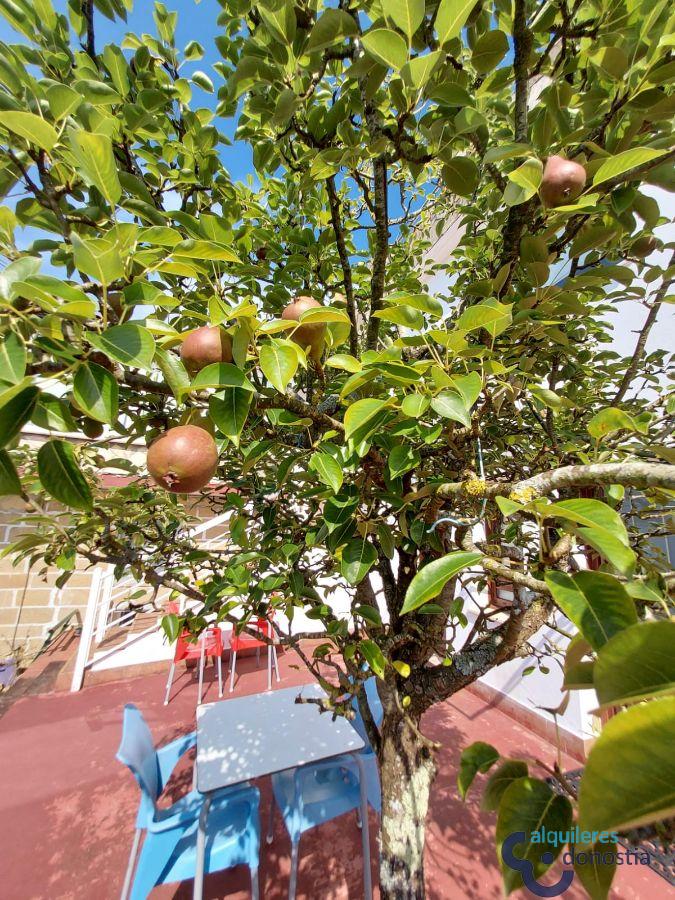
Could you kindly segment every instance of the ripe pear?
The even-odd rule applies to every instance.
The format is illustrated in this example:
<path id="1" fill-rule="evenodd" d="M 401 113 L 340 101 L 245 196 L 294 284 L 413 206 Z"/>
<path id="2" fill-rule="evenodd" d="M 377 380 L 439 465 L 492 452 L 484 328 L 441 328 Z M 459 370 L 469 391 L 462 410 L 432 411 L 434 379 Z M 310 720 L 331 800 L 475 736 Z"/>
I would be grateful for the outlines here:
<path id="1" fill-rule="evenodd" d="M 313 323 L 309 322 L 298 326 L 290 335 L 291 339 L 304 348 L 309 348 L 308 356 L 315 363 L 319 365 L 323 351 L 326 329 L 325 323 Z M 281 318 L 285 320 L 299 321 L 302 314 L 311 309 L 317 308 L 323 305 L 316 300 L 307 296 L 300 296 L 283 310 Z"/>
<path id="2" fill-rule="evenodd" d="M 631 245 L 630 250 L 630 254 L 632 257 L 641 259 L 645 258 L 655 251 L 658 245 L 656 237 L 651 234 L 641 234 Z"/>
<path id="3" fill-rule="evenodd" d="M 580 195 L 584 188 L 586 180 L 586 170 L 581 164 L 555 155 L 548 158 L 544 168 L 542 180 L 539 190 L 539 194 L 542 201 L 547 207 L 556 207 L 572 202 Z"/>
<path id="4" fill-rule="evenodd" d="M 98 439 L 102 434 L 104 429 L 101 423 L 86 416 L 82 421 L 81 426 L 82 432 L 90 439 Z"/>
<path id="5" fill-rule="evenodd" d="M 147 468 L 156 483 L 161 487 L 173 493 L 192 493 L 201 490 L 215 475 L 218 464 L 218 450 L 213 437 L 204 429 L 194 425 L 182 425 L 170 429 L 159 437 L 150 445 L 147 455 Z"/>
<path id="6" fill-rule="evenodd" d="M 188 372 L 194 375 L 209 364 L 221 362 L 233 363 L 232 348 L 232 340 L 229 334 L 217 326 L 204 326 L 188 334 L 181 345 L 180 356 Z"/>

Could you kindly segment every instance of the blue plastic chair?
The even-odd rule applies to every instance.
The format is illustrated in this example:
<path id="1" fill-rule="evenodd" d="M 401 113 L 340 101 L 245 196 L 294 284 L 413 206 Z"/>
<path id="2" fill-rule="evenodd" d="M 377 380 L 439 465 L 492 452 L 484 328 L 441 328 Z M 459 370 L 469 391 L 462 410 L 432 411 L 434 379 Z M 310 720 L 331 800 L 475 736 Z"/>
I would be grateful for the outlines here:
<path id="1" fill-rule="evenodd" d="M 367 745 L 360 753 L 362 768 L 351 755 L 343 755 L 327 761 L 287 770 L 272 776 L 273 800 L 271 805 L 267 842 L 271 843 L 275 801 L 279 809 L 290 837 L 292 846 L 289 900 L 295 900 L 297 881 L 300 837 L 304 832 L 353 810 L 357 810 L 359 826 L 367 828 L 367 823 L 361 823 L 360 769 L 364 773 L 369 804 L 380 814 L 381 808 L 381 794 L 377 760 L 368 738 L 358 706 L 358 701 L 354 698 L 352 704 L 356 714 L 352 724 Z M 366 695 L 375 724 L 379 725 L 382 719 L 382 709 L 374 677 L 365 682 Z M 364 868 L 370 865 L 370 860 L 364 859 Z"/>
<path id="2" fill-rule="evenodd" d="M 144 900 L 155 885 L 194 878 L 196 866 L 196 841 L 203 796 L 194 788 L 167 809 L 158 809 L 157 801 L 180 757 L 196 743 L 196 731 L 155 751 L 151 733 L 140 711 L 132 703 L 125 706 L 122 739 L 116 757 L 131 770 L 141 790 L 141 799 L 136 821 L 136 830 L 120 900 L 126 900 L 131 888 L 131 900 Z M 251 891 L 253 900 L 259 900 L 258 871 L 260 839 L 259 808 L 259 790 L 248 785 L 224 790 L 213 795 L 206 826 L 205 874 L 241 864 L 247 865 L 251 873 Z M 143 832 L 145 836 L 137 866 L 136 859 Z"/>

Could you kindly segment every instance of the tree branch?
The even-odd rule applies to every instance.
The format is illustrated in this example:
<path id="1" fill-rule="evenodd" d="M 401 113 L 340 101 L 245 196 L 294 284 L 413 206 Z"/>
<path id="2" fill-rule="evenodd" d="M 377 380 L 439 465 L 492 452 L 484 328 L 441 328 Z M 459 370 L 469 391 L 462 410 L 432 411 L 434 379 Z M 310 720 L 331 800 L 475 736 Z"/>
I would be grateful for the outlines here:
<path id="1" fill-rule="evenodd" d="M 675 275 L 668 279 L 664 279 L 656 294 L 638 339 L 631 361 L 624 374 L 619 387 L 612 401 L 613 405 L 620 403 L 631 385 L 643 356 L 648 338 L 652 328 L 655 323 L 662 304 L 668 292 L 675 281 Z M 675 251 L 672 252 L 669 267 L 675 263 Z"/>
<path id="2" fill-rule="evenodd" d="M 499 495 L 506 495 L 524 501 L 548 494 L 556 490 L 593 485 L 619 484 L 640 489 L 659 487 L 675 490 L 675 465 L 646 462 L 623 462 L 568 466 L 546 471 L 517 482 L 486 482 L 478 495 L 475 491 L 475 480 L 442 484 L 437 486 L 434 493 L 443 497 L 453 497 L 464 494 L 467 485 L 471 484 L 471 496 L 487 497 L 491 499 Z"/>
<path id="3" fill-rule="evenodd" d="M 368 323 L 366 345 L 368 349 L 375 349 L 379 334 L 380 320 L 373 314 L 382 308 L 382 299 L 384 292 L 389 235 L 388 228 L 387 177 L 387 165 L 384 156 L 379 156 L 374 163 L 374 201 L 375 235 L 375 248 L 373 256 L 373 266 L 371 280 L 371 292 L 370 315 Z"/>
<path id="4" fill-rule="evenodd" d="M 340 213 L 340 201 L 337 193 L 334 176 L 330 176 L 326 181 L 332 224 L 343 273 L 343 281 L 348 313 L 351 324 L 351 329 L 349 337 L 350 352 L 354 357 L 358 356 L 359 346 L 359 334 L 356 305 L 355 304 L 351 266 L 345 240 L 344 231 Z"/>
<path id="5" fill-rule="evenodd" d="M 81 9 L 86 25 L 86 50 L 91 59 L 96 61 L 95 37 L 94 24 L 94 4 L 93 0 L 83 0 Z"/>

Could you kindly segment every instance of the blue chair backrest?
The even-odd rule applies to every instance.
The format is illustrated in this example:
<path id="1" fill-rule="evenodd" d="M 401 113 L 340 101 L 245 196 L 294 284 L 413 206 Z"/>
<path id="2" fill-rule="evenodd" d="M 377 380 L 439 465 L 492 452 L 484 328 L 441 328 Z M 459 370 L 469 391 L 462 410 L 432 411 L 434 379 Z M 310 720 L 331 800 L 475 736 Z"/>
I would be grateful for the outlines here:
<path id="1" fill-rule="evenodd" d="M 123 729 L 122 738 L 116 757 L 131 770 L 142 792 L 142 806 L 146 807 L 146 812 L 150 814 L 154 811 L 158 797 L 161 792 L 161 786 L 158 761 L 151 732 L 141 713 L 135 705 L 127 704 L 124 709 Z"/>
<path id="2" fill-rule="evenodd" d="M 377 681 L 375 675 L 364 681 L 364 686 L 369 709 L 375 725 L 379 727 L 382 721 L 383 715 L 382 705 L 377 690 Z M 352 706 L 356 714 L 352 724 L 362 738 L 366 741 L 367 747 L 371 747 L 359 708 L 358 700 L 355 696 L 352 701 Z"/>

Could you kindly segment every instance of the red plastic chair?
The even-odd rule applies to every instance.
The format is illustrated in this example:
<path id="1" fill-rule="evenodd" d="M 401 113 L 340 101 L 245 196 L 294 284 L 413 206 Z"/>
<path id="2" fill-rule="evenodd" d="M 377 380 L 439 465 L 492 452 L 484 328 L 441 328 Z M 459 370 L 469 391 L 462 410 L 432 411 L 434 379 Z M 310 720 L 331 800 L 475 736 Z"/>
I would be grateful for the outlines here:
<path id="1" fill-rule="evenodd" d="M 186 630 L 178 637 L 167 684 L 164 705 L 168 705 L 176 664 L 183 660 L 199 660 L 199 694 L 198 705 L 202 702 L 203 676 L 206 657 L 212 657 L 218 672 L 219 688 L 219 698 L 223 696 L 222 661 L 223 645 L 221 629 L 214 625 L 208 627 L 198 638 L 196 642 L 190 640 L 190 633 Z M 169 610 L 167 605 L 167 612 L 174 612 Z"/>
<path id="2" fill-rule="evenodd" d="M 257 638 L 247 633 L 237 635 L 233 632 L 230 639 L 231 659 L 231 672 L 229 693 L 234 691 L 236 661 L 237 653 L 243 650 L 256 649 L 257 653 L 257 662 L 259 662 L 261 648 L 267 647 L 267 667 L 268 673 L 267 690 L 271 690 L 272 667 L 273 665 L 277 683 L 280 679 L 276 649 L 274 644 Z M 272 610 L 266 617 L 259 617 L 252 626 L 264 637 L 274 640 L 274 634 L 271 624 L 274 613 Z"/>

